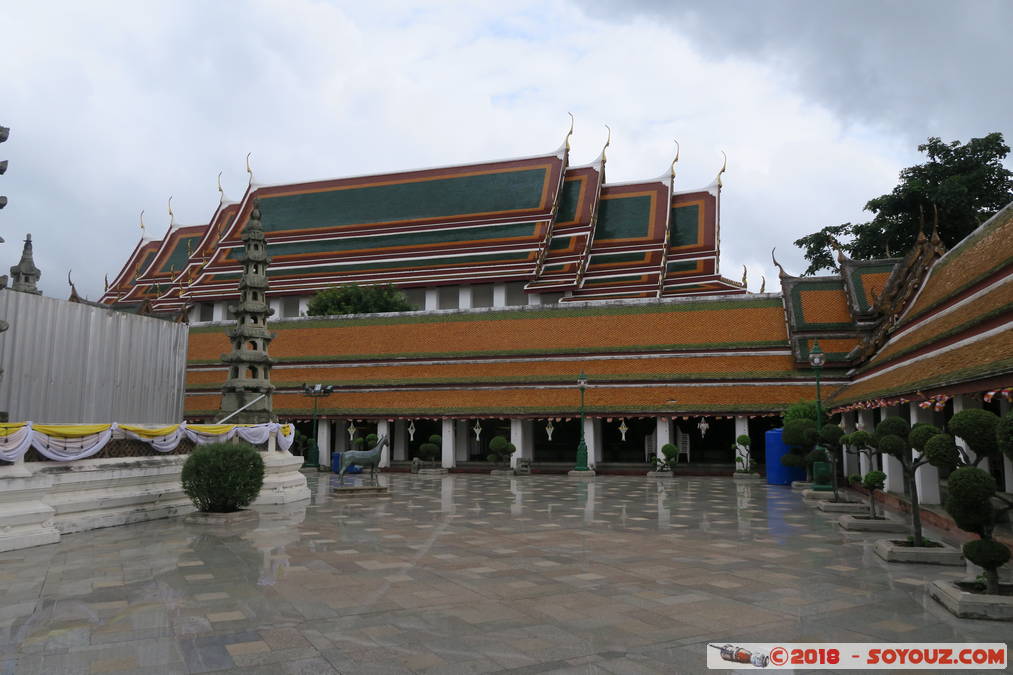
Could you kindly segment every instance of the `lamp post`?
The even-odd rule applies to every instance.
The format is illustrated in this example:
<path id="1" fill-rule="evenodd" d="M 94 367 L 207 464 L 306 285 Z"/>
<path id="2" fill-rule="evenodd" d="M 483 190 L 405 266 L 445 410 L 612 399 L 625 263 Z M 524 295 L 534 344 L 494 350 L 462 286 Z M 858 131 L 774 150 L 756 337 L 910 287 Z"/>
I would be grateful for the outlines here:
<path id="1" fill-rule="evenodd" d="M 818 341 L 814 341 L 813 346 L 809 353 L 809 360 L 810 364 L 815 371 L 816 379 L 817 430 L 821 429 L 823 420 L 822 418 L 821 395 L 820 385 L 821 371 L 825 363 L 826 356 L 819 346 Z"/>
<path id="2" fill-rule="evenodd" d="M 317 443 L 318 433 L 318 419 L 317 415 L 318 407 L 318 399 L 328 396 L 333 392 L 335 386 L 318 384 L 310 385 L 303 383 L 303 395 L 313 398 L 312 432 L 313 434 L 313 444 L 307 451 L 307 455 L 304 459 L 303 467 L 318 465 L 320 453 Z M 316 449 L 316 457 L 311 457 L 312 449 Z"/>
<path id="3" fill-rule="evenodd" d="M 573 470 L 580 472 L 586 472 L 590 471 L 588 464 L 588 456 L 585 435 L 585 420 L 584 401 L 585 391 L 587 384 L 587 377 L 582 371 L 578 377 L 577 381 L 580 394 L 580 420 L 579 425 L 580 438 L 577 449 L 576 461 L 576 465 Z"/>

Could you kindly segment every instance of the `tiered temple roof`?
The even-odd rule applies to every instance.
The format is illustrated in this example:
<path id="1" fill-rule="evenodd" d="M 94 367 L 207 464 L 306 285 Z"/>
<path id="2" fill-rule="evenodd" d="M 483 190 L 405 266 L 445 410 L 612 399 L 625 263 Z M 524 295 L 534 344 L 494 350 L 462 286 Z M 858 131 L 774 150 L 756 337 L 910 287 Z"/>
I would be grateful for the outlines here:
<path id="1" fill-rule="evenodd" d="M 1008 386 L 1013 378 L 1013 207 L 1011 203 L 949 251 L 945 252 L 937 237 L 921 237 L 909 255 L 897 265 L 874 306 L 881 319 L 853 354 L 860 364 L 851 375 L 852 383 L 833 394 L 832 404 L 838 407 L 874 400 L 905 397 L 910 400 L 921 400 L 941 392 L 951 395 Z"/>
<path id="2" fill-rule="evenodd" d="M 305 295 L 343 283 L 391 283 L 403 288 L 512 281 L 523 282 L 527 292 L 569 292 L 566 301 L 746 292 L 741 285 L 718 276 L 718 183 L 702 191 L 673 193 L 674 172 L 652 181 L 605 185 L 605 153 L 589 165 L 570 167 L 568 143 L 555 152 L 527 158 L 351 178 L 270 186 L 250 185 L 240 203 L 222 201 L 207 225 L 172 227 L 161 241 L 140 243 L 102 300 L 110 304 L 151 300 L 160 308 L 178 309 L 191 303 L 234 298 L 238 293 L 240 237 L 256 198 L 260 200 L 269 253 L 275 262 L 269 271 L 272 296 Z"/>

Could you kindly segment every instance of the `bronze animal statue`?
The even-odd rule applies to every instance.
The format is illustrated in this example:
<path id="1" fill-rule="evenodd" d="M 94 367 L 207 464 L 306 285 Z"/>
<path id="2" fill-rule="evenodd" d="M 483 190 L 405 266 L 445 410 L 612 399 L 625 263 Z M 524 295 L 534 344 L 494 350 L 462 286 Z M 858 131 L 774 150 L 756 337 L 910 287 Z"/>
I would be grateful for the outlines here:
<path id="1" fill-rule="evenodd" d="M 383 446 L 389 442 L 388 436 L 384 435 L 379 438 L 375 446 L 369 450 L 365 451 L 347 451 L 341 454 L 340 463 L 339 484 L 343 484 L 343 479 L 346 471 L 349 466 L 356 465 L 363 468 L 370 467 L 370 478 L 375 481 L 375 473 L 379 463 Z"/>

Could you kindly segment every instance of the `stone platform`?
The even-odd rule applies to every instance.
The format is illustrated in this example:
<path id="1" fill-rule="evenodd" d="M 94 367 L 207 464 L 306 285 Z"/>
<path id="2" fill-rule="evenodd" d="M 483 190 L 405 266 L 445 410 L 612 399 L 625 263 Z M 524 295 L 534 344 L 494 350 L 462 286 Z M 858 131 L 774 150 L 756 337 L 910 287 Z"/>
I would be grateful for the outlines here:
<path id="1" fill-rule="evenodd" d="M 363 485 L 339 486 L 332 487 L 332 496 L 336 498 L 355 498 L 364 497 L 387 496 L 390 491 L 389 487 L 377 485 Z"/>

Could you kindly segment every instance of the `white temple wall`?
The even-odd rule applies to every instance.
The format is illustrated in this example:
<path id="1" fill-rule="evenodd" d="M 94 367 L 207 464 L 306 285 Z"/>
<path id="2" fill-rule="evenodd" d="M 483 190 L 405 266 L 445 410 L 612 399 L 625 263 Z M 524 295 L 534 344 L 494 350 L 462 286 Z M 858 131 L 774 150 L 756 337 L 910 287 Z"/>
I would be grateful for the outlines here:
<path id="1" fill-rule="evenodd" d="M 0 337 L 0 409 L 8 412 L 9 420 L 45 423 L 123 422 L 136 423 L 161 423 L 182 421 L 188 330 L 185 324 L 9 290 L 0 290 L 0 317 L 11 325 Z"/>

